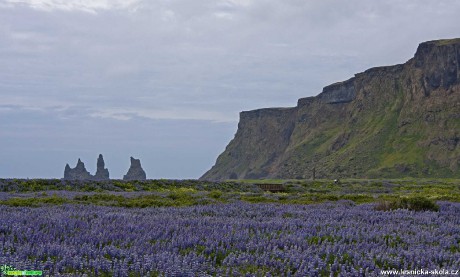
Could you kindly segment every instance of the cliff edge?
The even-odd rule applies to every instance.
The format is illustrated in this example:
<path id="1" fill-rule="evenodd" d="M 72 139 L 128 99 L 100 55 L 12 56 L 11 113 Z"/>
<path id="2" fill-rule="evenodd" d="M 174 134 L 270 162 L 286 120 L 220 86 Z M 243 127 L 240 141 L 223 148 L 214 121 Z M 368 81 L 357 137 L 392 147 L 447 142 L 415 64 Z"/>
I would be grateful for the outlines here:
<path id="1" fill-rule="evenodd" d="M 449 39 L 424 42 L 419 45 L 413 58 L 403 64 L 372 68 L 356 75 L 348 80 L 326 86 L 318 96 L 299 99 L 296 107 L 263 109 L 252 111 L 241 112 L 237 131 L 234 138 L 218 158 L 215 165 L 200 178 L 208 180 L 282 178 L 312 178 L 314 171 L 317 178 L 355 177 L 360 178 L 392 178 L 409 176 L 418 177 L 460 177 L 460 39 Z"/>

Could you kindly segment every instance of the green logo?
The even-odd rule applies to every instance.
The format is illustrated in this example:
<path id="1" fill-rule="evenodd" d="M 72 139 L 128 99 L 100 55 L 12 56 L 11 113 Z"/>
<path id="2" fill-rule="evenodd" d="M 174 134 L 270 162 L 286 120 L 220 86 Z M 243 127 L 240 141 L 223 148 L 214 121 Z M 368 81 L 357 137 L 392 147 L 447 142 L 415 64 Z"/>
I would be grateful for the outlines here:
<path id="1" fill-rule="evenodd" d="M 0 268 L 0 272 L 2 275 L 6 275 L 8 271 L 17 270 L 13 267 L 8 265 L 1 265 Z"/>
<path id="2" fill-rule="evenodd" d="M 15 270 L 17 269 L 9 265 L 4 264 L 6 265 L 4 265 L 0 266 L 0 272 L 2 275 L 2 276 L 6 275 L 7 272 L 11 270 Z"/>
<path id="3" fill-rule="evenodd" d="M 0 270 L 1 276 L 39 276 L 43 275 L 43 272 L 41 271 L 27 270 L 28 271 L 18 270 L 11 266 L 7 265 L 2 265 L 1 267 L 0 265 Z"/>

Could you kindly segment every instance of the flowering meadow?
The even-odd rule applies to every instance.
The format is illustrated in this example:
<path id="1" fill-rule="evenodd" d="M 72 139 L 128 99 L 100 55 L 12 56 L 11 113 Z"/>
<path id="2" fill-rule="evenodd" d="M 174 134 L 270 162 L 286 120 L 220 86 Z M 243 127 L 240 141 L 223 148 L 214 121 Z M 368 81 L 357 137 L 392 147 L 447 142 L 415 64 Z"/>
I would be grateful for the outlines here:
<path id="1" fill-rule="evenodd" d="M 46 276 L 332 276 L 378 276 L 381 269 L 460 269 L 460 203 L 439 202 L 439 211 L 416 212 L 407 210 L 375 211 L 372 204 L 357 205 L 350 201 L 342 200 L 310 205 L 296 205 L 273 203 L 253 204 L 239 201 L 225 204 L 199 205 L 183 207 L 164 207 L 130 208 L 90 205 L 68 204 L 34 207 L 19 207 L 0 205 L 0 265 L 9 265 L 21 270 L 43 270 Z"/>

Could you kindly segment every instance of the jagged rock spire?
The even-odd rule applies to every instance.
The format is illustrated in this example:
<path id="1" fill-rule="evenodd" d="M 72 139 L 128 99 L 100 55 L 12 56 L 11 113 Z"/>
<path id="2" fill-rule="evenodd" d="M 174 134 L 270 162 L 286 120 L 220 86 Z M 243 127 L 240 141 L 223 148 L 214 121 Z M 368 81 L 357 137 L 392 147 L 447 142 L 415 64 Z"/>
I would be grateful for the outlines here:
<path id="1" fill-rule="evenodd" d="M 71 177 L 71 169 L 68 163 L 67 163 L 65 167 L 64 174 L 64 179 L 70 179 Z"/>
<path id="2" fill-rule="evenodd" d="M 71 168 L 67 163 L 64 171 L 64 179 L 67 180 L 109 180 L 109 171 L 105 167 L 105 165 L 102 154 L 100 154 L 97 161 L 97 170 L 94 176 L 89 173 L 86 169 L 84 164 L 79 157 L 77 164 L 75 168 Z"/>
<path id="3" fill-rule="evenodd" d="M 78 161 L 76 167 L 72 169 L 67 163 L 65 168 L 64 175 L 64 179 L 69 180 L 86 180 L 91 179 L 91 175 L 86 169 L 84 163 L 80 160 L 82 159 L 78 159 Z"/>
<path id="4" fill-rule="evenodd" d="M 126 175 L 124 175 L 123 180 L 146 180 L 146 174 L 144 170 L 142 169 L 141 164 L 139 159 L 136 159 L 132 157 L 130 158 L 131 162 L 131 165 Z"/>
<path id="5" fill-rule="evenodd" d="M 101 155 L 100 153 L 97 161 L 97 168 L 103 168 L 105 167 L 105 163 L 103 157 L 102 153 Z"/>
<path id="6" fill-rule="evenodd" d="M 93 179 L 96 180 L 109 180 L 109 173 L 108 169 L 105 168 L 105 163 L 102 154 L 100 154 L 97 161 L 97 169 L 96 174 L 95 174 Z"/>

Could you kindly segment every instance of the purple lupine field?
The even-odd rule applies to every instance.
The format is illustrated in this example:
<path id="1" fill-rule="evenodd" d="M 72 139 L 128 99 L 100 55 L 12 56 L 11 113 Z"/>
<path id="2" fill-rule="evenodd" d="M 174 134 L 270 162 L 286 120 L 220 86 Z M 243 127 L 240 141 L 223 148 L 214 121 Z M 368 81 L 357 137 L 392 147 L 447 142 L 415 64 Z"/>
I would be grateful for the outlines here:
<path id="1" fill-rule="evenodd" d="M 406 210 L 386 211 L 375 211 L 372 204 L 356 205 L 346 201 L 309 205 L 256 204 L 240 203 L 200 206 L 138 209 L 87 205 L 62 205 L 33 208 L 0 206 L 0 264 L 7 264 L 21 269 L 42 270 L 48 276 L 331 276 L 378 276 L 381 269 L 460 269 L 460 203 L 440 202 L 440 212 L 414 212 Z"/>

